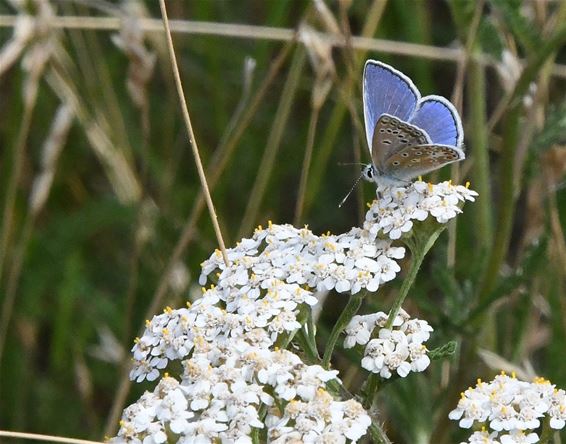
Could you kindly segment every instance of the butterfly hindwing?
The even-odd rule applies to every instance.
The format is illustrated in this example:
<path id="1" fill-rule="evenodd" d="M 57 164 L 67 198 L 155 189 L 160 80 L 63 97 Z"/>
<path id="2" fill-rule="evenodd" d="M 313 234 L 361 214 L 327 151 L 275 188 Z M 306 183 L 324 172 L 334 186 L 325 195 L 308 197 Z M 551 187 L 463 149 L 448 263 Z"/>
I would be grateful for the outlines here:
<path id="1" fill-rule="evenodd" d="M 388 114 L 407 122 L 414 113 L 417 103 L 421 97 L 419 91 L 409 78 L 389 65 L 373 60 L 368 60 L 365 65 L 363 77 L 363 91 L 364 113 L 367 141 L 371 150 L 374 129 L 380 116 Z"/>
<path id="2" fill-rule="evenodd" d="M 428 173 L 451 163 L 465 159 L 465 153 L 460 149 L 454 146 L 434 144 L 428 144 L 426 145 L 415 145 L 405 147 L 391 154 L 385 161 L 383 166 L 383 170 L 386 175 L 399 180 L 409 180 L 421 175 Z"/>
<path id="3" fill-rule="evenodd" d="M 453 146 L 459 147 L 463 140 L 463 131 L 461 121 L 457 111 L 451 103 L 443 97 L 439 96 L 428 96 L 423 98 L 418 102 L 416 110 L 414 114 L 409 121 L 426 132 L 434 144 Z"/>
<path id="4" fill-rule="evenodd" d="M 431 142 L 425 132 L 413 125 L 403 121 L 389 114 L 383 114 L 378 120 L 373 133 L 372 148 L 372 159 L 375 166 L 379 169 L 383 171 L 387 159 L 393 154 L 407 147 L 418 145 L 429 145 Z"/>

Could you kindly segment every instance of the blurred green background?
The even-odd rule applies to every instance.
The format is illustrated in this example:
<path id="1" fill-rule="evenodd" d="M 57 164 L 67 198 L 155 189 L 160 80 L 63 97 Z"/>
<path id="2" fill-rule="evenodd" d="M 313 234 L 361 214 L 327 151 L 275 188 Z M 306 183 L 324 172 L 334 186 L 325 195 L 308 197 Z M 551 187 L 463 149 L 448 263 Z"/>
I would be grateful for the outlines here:
<path id="1" fill-rule="evenodd" d="M 467 160 L 430 178 L 469 182 L 481 195 L 443 235 L 429 255 L 405 308 L 434 326 L 433 347 L 455 339 L 460 345 L 451 360 L 433 362 L 428 371 L 384 386 L 379 413 L 392 440 L 401 443 L 452 443 L 464 436 L 447 416 L 462 392 L 479 377 L 489 379 L 502 369 L 527 379 L 539 374 L 566 389 L 566 280 L 566 190 L 564 186 L 566 167 L 566 1 L 460 0 L 227 1 L 168 1 L 178 59 L 193 125 L 226 244 L 230 246 L 265 222 L 308 224 L 315 232 L 341 232 L 362 223 L 365 203 L 375 197 L 373 185 L 361 185 L 343 208 L 336 207 L 359 174 L 359 167 L 338 164 L 369 161 L 363 128 L 361 73 L 366 57 L 381 60 L 408 74 L 423 93 L 449 97 L 463 114 Z M 167 305 L 177 307 L 198 294 L 199 265 L 218 245 L 200 193 L 200 185 L 182 119 L 165 44 L 157 1 L 110 2 L 93 0 L 14 1 L 0 4 L 0 304 L 0 429 L 95 439 L 114 434 L 121 409 L 153 384 L 129 386 L 125 377 L 132 343 L 147 319 Z M 319 329 L 320 348 L 346 300 L 337 294 L 327 296 Z M 347 353 L 338 352 L 334 363 L 353 390 L 367 377 Z M 371 297 L 363 311 L 387 310 L 403 276 Z"/>

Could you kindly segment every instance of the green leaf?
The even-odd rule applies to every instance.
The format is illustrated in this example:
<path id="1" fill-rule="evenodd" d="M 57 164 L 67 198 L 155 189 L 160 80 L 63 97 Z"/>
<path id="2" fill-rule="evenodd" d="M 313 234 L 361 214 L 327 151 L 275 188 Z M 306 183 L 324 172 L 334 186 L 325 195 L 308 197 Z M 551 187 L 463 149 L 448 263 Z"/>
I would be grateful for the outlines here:
<path id="1" fill-rule="evenodd" d="M 544 126 L 533 139 L 532 150 L 537 151 L 543 150 L 548 148 L 552 145 L 558 143 L 566 143 L 566 99 L 559 104 L 559 105 L 551 107 L 548 113 Z"/>
<path id="2" fill-rule="evenodd" d="M 499 28 L 494 23 L 491 17 L 488 17 L 481 20 L 479 26 L 477 39 L 483 52 L 487 53 L 496 59 L 500 59 L 502 51 L 506 48 Z"/>
<path id="3" fill-rule="evenodd" d="M 439 347 L 429 351 L 428 355 L 431 360 L 438 360 L 446 358 L 453 355 L 456 351 L 457 347 L 457 341 L 451 341 Z"/>
<path id="4" fill-rule="evenodd" d="M 459 36 L 462 41 L 465 41 L 466 39 L 468 27 L 472 20 L 476 6 L 476 2 L 472 0 L 454 0 L 448 2 Z"/>

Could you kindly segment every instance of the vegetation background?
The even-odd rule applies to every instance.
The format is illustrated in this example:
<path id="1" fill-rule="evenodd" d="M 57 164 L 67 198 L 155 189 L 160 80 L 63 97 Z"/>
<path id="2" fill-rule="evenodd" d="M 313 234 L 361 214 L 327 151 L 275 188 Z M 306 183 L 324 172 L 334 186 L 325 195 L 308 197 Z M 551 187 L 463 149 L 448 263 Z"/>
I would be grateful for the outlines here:
<path id="1" fill-rule="evenodd" d="M 361 99 L 361 72 L 366 57 L 381 60 L 408 74 L 423 93 L 448 96 L 462 112 L 467 160 L 430 177 L 470 183 L 481 195 L 443 235 L 429 255 L 405 308 L 434 325 L 433 347 L 455 339 L 459 345 L 451 359 L 433 362 L 428 371 L 384 386 L 379 412 L 392 441 L 400 443 L 453 443 L 463 436 L 447 415 L 465 388 L 504 369 L 528 380 L 537 374 L 566 389 L 566 240 L 563 229 L 566 219 L 566 50 L 566 1 L 468 0 L 240 1 L 168 1 L 178 59 L 198 144 L 227 247 L 265 222 L 307 224 L 316 232 L 341 232 L 361 223 L 366 202 L 375 197 L 373 185 L 363 184 L 342 209 L 337 206 L 359 173 L 359 166 L 339 166 L 339 162 L 368 162 Z M 165 44 L 158 2 L 86 0 L 10 1 L 0 5 L 0 429 L 99 439 L 115 433 L 121 409 L 152 385 L 127 383 L 128 352 L 144 321 L 168 305 L 178 307 L 198 295 L 199 265 L 217 246 L 186 135 Z M 338 352 L 334 364 L 347 384 L 356 390 L 367 376 L 347 352 Z M 346 300 L 338 294 L 329 294 L 325 303 L 319 327 L 320 348 Z M 373 296 L 365 310 L 388 310 L 402 277 Z"/>

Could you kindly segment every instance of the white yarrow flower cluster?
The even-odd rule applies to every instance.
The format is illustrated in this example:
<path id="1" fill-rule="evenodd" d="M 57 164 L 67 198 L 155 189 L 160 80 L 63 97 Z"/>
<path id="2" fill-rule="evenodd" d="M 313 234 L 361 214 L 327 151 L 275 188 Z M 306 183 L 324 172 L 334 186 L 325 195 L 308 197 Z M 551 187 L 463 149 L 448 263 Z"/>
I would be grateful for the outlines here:
<path id="1" fill-rule="evenodd" d="M 230 266 L 226 267 L 219 250 L 202 264 L 202 272 L 199 281 L 203 286 L 212 272 L 217 270 L 218 285 L 224 287 L 238 287 L 244 292 L 269 278 L 279 279 L 289 284 L 303 285 L 315 290 L 335 290 L 340 293 L 347 292 L 354 294 L 363 289 L 374 292 L 383 283 L 394 279 L 400 268 L 396 261 L 404 257 L 405 249 L 401 247 L 393 247 L 390 241 L 376 241 L 366 229 L 354 228 L 348 232 L 338 235 L 329 234 L 317 236 L 306 228 L 298 229 L 290 225 L 276 225 L 270 223 L 266 229 L 258 228 L 251 239 L 244 239 L 234 248 L 227 251 Z"/>
<path id="2" fill-rule="evenodd" d="M 380 312 L 374 314 L 354 316 L 345 330 L 346 336 L 344 347 L 349 348 L 359 345 L 365 345 L 364 356 L 361 362 L 362 367 L 371 372 L 379 374 L 382 378 L 389 379 L 395 372 L 398 376 L 405 377 L 411 372 L 422 372 L 429 366 L 430 362 L 424 342 L 428 340 L 433 329 L 425 320 L 411 319 L 407 313 L 401 309 L 392 324 L 391 328 L 385 328 L 388 318 L 387 314 Z M 377 328 L 377 338 L 370 339 Z"/>
<path id="3" fill-rule="evenodd" d="M 134 363 L 129 377 L 137 382 L 161 379 L 154 391 L 145 393 L 139 400 L 124 411 L 119 432 L 113 441 L 149 444 L 168 442 L 220 442 L 251 443 L 251 435 L 258 432 L 270 442 L 356 442 L 366 434 L 372 420 L 356 400 L 336 400 L 327 390 L 327 383 L 336 384 L 337 372 L 324 370 L 321 366 L 304 364 L 298 356 L 278 347 L 301 328 L 301 316 L 318 302 L 314 292 L 325 290 L 354 294 L 364 289 L 373 293 L 384 283 L 394 279 L 400 268 L 397 261 L 404 257 L 406 249 L 392 245 L 397 233 L 406 232 L 414 219 L 423 220 L 430 214 L 443 223 L 458 213 L 458 203 L 473 199 L 474 194 L 464 187 L 454 187 L 448 183 L 434 186 L 416 183 L 406 187 L 380 190 L 381 204 L 374 204 L 369 211 L 363 228 L 354 228 L 343 234 L 317 236 L 306 228 L 271 224 L 266 228 L 258 227 L 250 239 L 244 239 L 234 248 L 227 250 L 229 265 L 225 264 L 219 250 L 202 264 L 201 285 L 212 282 L 192 305 L 175 310 L 170 308 L 147 322 L 145 331 L 132 348 Z M 403 311 L 393 323 L 392 329 L 383 329 L 388 316 L 382 313 L 355 318 L 347 333 L 346 346 L 366 345 L 365 367 L 388 378 L 394 372 L 402 376 L 412 371 L 422 371 L 430 364 L 424 344 L 432 330 L 425 321 L 413 320 Z M 173 368 L 183 368 L 182 373 L 174 378 L 162 373 Z M 384 351 L 381 358 L 376 355 L 377 342 Z M 379 327 L 377 338 L 371 339 L 373 330 Z M 182 366 L 170 367 L 172 361 L 178 361 Z M 389 235 L 382 239 L 376 238 L 383 233 Z"/>
<path id="4" fill-rule="evenodd" d="M 277 444 L 283 444 L 292 442 L 303 443 L 345 443 L 347 438 L 355 443 L 364 435 L 371 422 L 370 418 L 358 402 L 351 400 L 343 402 L 335 402 L 326 391 L 318 390 L 310 402 L 294 401 L 288 403 L 282 416 L 276 412 L 271 411 L 267 418 L 266 422 L 270 427 L 268 437 L 270 443 Z"/>
<path id="5" fill-rule="evenodd" d="M 417 181 L 405 187 L 381 187 L 377 189 L 377 197 L 366 214 L 366 221 L 363 227 L 368 230 L 373 238 L 381 234 L 391 239 L 399 239 L 403 234 L 412 230 L 414 220 L 423 221 L 431 215 L 440 223 L 446 223 L 462 211 L 460 207 L 464 201 L 474 201 L 477 193 L 465 186 L 453 185 L 449 182 L 444 182 L 437 184 L 433 184 Z"/>
<path id="6" fill-rule="evenodd" d="M 489 438 L 484 442 L 505 444 L 518 443 L 534 443 L 540 441 L 536 431 L 541 425 L 543 419 L 549 418 L 549 424 L 552 429 L 562 429 L 566 424 L 566 391 L 557 388 L 547 380 L 540 378 L 531 383 L 519 380 L 502 373 L 486 384 L 480 380 L 474 388 L 470 388 L 463 392 L 457 407 L 449 415 L 450 419 L 458 420 L 460 427 L 467 429 L 472 427 L 475 423 L 484 424 L 489 427 L 489 431 L 476 432 L 468 439 L 470 443 L 481 442 L 480 435 Z"/>
<path id="7" fill-rule="evenodd" d="M 168 439 L 174 442 L 213 442 L 217 440 L 225 442 L 251 443 L 252 429 L 261 429 L 265 427 L 260 418 L 261 407 L 271 408 L 271 419 L 266 433 L 276 436 L 281 435 L 283 424 L 300 422 L 300 415 L 291 412 L 299 405 L 304 406 L 312 417 L 318 418 L 320 429 L 309 430 L 309 436 L 341 430 L 343 436 L 355 441 L 365 434 L 370 422 L 367 414 L 357 401 L 335 401 L 325 388 L 325 383 L 336 378 L 338 371 L 328 371 L 317 365 L 309 366 L 303 363 L 298 356 L 286 350 L 269 351 L 264 348 L 240 344 L 225 350 L 220 356 L 215 349 L 205 353 L 196 353 L 185 362 L 181 382 L 167 376 L 163 377 L 153 392 L 146 392 L 139 400 L 124 411 L 118 435 L 110 442 L 164 443 Z M 280 400 L 275 408 L 273 396 Z"/>

